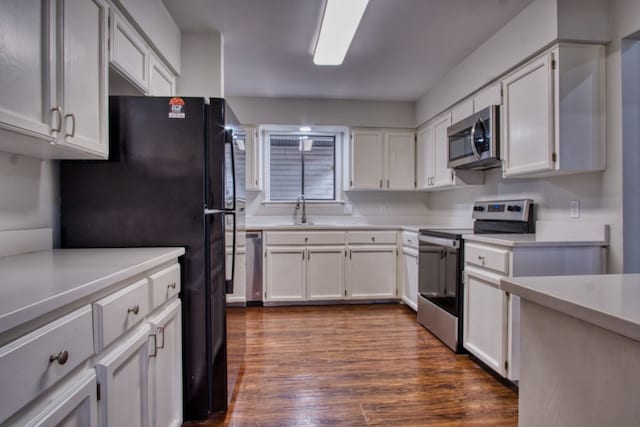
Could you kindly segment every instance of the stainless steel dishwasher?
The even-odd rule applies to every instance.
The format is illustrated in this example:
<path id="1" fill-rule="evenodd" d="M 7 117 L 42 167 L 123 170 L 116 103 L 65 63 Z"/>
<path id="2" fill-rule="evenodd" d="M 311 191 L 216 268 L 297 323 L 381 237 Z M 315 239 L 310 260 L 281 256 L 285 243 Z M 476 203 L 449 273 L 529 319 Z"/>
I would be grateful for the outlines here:
<path id="1" fill-rule="evenodd" d="M 262 253 L 262 232 L 246 232 L 246 281 L 247 285 L 246 294 L 247 306 L 262 306 L 263 297 L 263 293 L 262 270 L 263 266 Z"/>

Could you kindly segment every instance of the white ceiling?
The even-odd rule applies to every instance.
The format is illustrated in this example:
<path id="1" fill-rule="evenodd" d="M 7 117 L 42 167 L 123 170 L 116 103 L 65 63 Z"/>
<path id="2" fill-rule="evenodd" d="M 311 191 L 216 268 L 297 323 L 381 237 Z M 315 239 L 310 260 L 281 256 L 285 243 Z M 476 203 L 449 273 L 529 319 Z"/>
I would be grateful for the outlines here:
<path id="1" fill-rule="evenodd" d="M 225 96 L 304 97 L 412 101 L 418 99 L 447 72 L 529 4 L 533 0 L 370 0 L 343 65 L 335 67 L 314 65 L 311 59 L 325 0 L 162 0 L 183 31 L 220 31 L 224 39 Z"/>

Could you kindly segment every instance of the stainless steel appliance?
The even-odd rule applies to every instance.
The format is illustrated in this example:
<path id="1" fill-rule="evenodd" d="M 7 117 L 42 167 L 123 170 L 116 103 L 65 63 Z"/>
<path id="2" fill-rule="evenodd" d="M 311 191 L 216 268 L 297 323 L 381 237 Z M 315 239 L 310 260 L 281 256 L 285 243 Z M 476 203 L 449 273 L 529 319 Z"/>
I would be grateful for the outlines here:
<path id="1" fill-rule="evenodd" d="M 447 131 L 448 139 L 448 167 L 462 169 L 489 169 L 501 166 L 499 141 L 500 129 L 500 106 L 494 105 L 484 109 L 463 120 L 449 126 Z"/>
<path id="2" fill-rule="evenodd" d="M 233 312 L 233 324 L 229 324 L 225 294 L 233 292 L 234 281 L 233 272 L 230 281 L 225 278 L 225 230 L 232 240 L 232 267 L 235 262 L 236 236 L 244 230 L 244 180 L 243 167 L 235 161 L 242 158 L 242 131 L 235 116 L 223 98 L 109 97 L 110 155 L 107 161 L 64 161 L 60 166 L 62 246 L 72 247 L 183 246 L 187 249 L 182 261 L 182 316 L 184 421 L 204 420 L 212 413 L 226 410 L 244 351 L 245 336 L 241 312 Z"/>
<path id="3" fill-rule="evenodd" d="M 261 306 L 263 301 L 262 296 L 263 292 L 262 271 L 263 266 L 262 262 L 263 258 L 262 253 L 262 232 L 246 232 L 246 278 L 246 302 L 247 306 Z"/>
<path id="4" fill-rule="evenodd" d="M 420 230 L 419 240 L 418 299 L 418 321 L 445 344 L 457 353 L 463 352 L 463 292 L 462 275 L 464 263 L 464 245 L 463 234 L 534 233 L 533 210 L 533 201 L 528 199 L 519 200 L 474 202 L 472 217 L 475 221 L 473 229 L 428 229 Z"/>

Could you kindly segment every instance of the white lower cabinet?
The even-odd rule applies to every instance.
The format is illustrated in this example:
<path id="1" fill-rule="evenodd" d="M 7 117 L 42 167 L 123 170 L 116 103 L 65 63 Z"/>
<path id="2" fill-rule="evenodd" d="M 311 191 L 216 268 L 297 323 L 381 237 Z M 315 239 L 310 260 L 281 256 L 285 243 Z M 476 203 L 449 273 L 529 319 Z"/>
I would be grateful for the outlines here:
<path id="1" fill-rule="evenodd" d="M 181 371 L 182 366 L 181 313 L 181 300 L 176 300 L 157 314 L 148 319 L 151 328 L 153 348 L 149 359 L 150 363 L 150 403 L 149 407 L 150 411 L 149 421 L 151 426 L 160 427 L 179 427 L 182 422 L 182 378 Z"/>
<path id="2" fill-rule="evenodd" d="M 145 323 L 137 328 L 134 334 L 119 343 L 101 359 L 97 363 L 95 368 L 97 373 L 101 394 L 98 404 L 100 427 L 115 426 L 142 427 L 149 427 L 149 337 L 151 330 L 150 326 Z"/>
<path id="3" fill-rule="evenodd" d="M 225 295 L 227 303 L 242 303 L 246 302 L 246 247 L 242 247 L 238 247 L 236 252 L 235 271 L 233 276 L 234 284 L 233 293 Z M 231 280 L 232 251 L 230 246 L 226 250 L 226 276 L 227 280 Z"/>
<path id="4" fill-rule="evenodd" d="M 345 264 L 345 250 L 344 246 L 320 246 L 307 248 L 306 278 L 307 300 L 327 300 L 342 299 L 346 296 L 344 282 L 345 272 L 344 268 Z"/>
<path id="5" fill-rule="evenodd" d="M 397 250 L 396 246 L 384 245 L 364 245 L 362 246 L 350 246 L 348 250 L 349 254 L 347 266 L 347 296 L 352 299 L 368 299 L 395 298 L 397 295 L 396 282 L 396 276 Z"/>
<path id="6" fill-rule="evenodd" d="M 417 310 L 418 278 L 418 250 L 412 248 L 404 247 L 402 250 L 401 275 L 402 301 L 414 310 Z"/>
<path id="7" fill-rule="evenodd" d="M 265 270 L 266 274 L 265 287 L 266 292 L 265 301 L 305 301 L 305 289 L 304 289 L 306 249 L 304 247 L 292 246 L 275 246 L 266 248 Z"/>

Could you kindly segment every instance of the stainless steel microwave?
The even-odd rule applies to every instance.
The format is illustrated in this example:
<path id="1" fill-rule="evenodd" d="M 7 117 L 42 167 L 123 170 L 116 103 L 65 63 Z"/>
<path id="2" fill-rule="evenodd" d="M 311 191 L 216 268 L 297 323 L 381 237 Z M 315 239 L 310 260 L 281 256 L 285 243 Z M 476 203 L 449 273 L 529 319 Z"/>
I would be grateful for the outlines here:
<path id="1" fill-rule="evenodd" d="M 486 108 L 461 121 L 449 126 L 447 130 L 448 140 L 448 167 L 462 169 L 489 169 L 501 166 L 499 145 L 500 123 L 500 106 L 494 105 Z"/>

